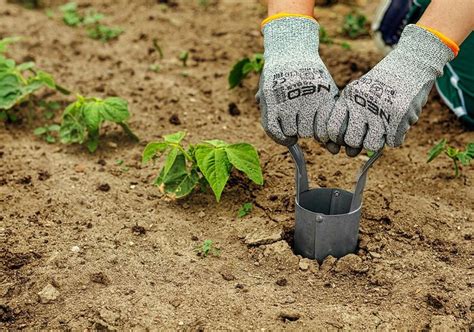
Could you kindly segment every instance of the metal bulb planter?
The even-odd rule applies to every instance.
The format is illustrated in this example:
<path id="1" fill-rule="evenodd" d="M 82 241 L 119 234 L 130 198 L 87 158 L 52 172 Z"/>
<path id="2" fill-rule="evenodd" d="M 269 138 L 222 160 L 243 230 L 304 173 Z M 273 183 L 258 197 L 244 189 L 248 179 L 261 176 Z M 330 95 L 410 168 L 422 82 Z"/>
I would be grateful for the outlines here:
<path id="1" fill-rule="evenodd" d="M 381 151 L 375 153 L 362 167 L 357 177 L 354 192 L 350 192 L 339 188 L 320 188 L 310 189 L 307 174 L 306 165 L 303 152 L 300 146 L 296 144 L 289 148 L 296 165 L 296 203 L 295 207 L 296 219 L 294 237 L 294 252 L 299 255 L 322 262 L 327 256 L 331 255 L 337 258 L 356 252 L 357 246 L 363 193 L 367 178 L 368 171 L 377 159 L 382 155 Z"/>

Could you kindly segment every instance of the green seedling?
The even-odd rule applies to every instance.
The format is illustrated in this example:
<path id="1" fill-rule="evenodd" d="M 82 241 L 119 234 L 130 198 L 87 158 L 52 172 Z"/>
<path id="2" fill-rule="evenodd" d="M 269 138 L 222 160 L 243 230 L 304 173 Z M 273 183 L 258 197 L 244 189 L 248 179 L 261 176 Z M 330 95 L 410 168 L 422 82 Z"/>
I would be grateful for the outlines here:
<path id="1" fill-rule="evenodd" d="M 264 64 L 263 54 L 258 53 L 253 55 L 251 59 L 247 57 L 242 59 L 235 63 L 232 69 L 229 74 L 228 78 L 229 88 L 232 89 L 239 85 L 251 72 L 260 73 L 262 72 Z"/>
<path id="2" fill-rule="evenodd" d="M 93 152 L 97 149 L 99 142 L 99 131 L 104 121 L 109 121 L 119 124 L 127 134 L 135 140 L 138 140 L 126 123 L 130 116 L 128 108 L 128 104 L 126 100 L 116 97 L 110 97 L 105 99 L 85 97 L 78 95 L 76 101 L 67 106 L 62 116 L 62 121 L 60 131 L 61 142 L 65 144 L 76 143 L 82 144 L 85 143 L 89 151 Z"/>
<path id="3" fill-rule="evenodd" d="M 52 124 L 52 125 L 41 127 L 39 127 L 34 130 L 34 134 L 37 136 L 42 137 L 46 142 L 51 143 L 55 143 L 56 141 L 56 137 L 52 134 L 59 132 L 60 128 L 60 126 L 56 124 Z"/>
<path id="4" fill-rule="evenodd" d="M 153 40 L 153 46 L 154 48 L 158 53 L 160 57 L 160 59 L 163 59 L 164 55 L 164 54 L 161 47 L 160 46 L 158 42 L 158 40 L 159 39 L 155 38 Z"/>
<path id="5" fill-rule="evenodd" d="M 83 18 L 79 13 L 77 9 L 77 4 L 74 2 L 70 2 L 60 7 L 60 11 L 63 13 L 63 20 L 66 25 L 74 27 L 78 26 L 82 23 L 83 19 Z"/>
<path id="6" fill-rule="evenodd" d="M 343 42 L 340 44 L 343 49 L 347 50 L 351 50 L 352 47 L 351 46 L 348 42 Z"/>
<path id="7" fill-rule="evenodd" d="M 194 145 L 190 144 L 186 150 L 181 142 L 185 136 L 185 132 L 178 132 L 173 134 L 164 136 L 162 141 L 149 143 L 143 152 L 142 162 L 146 163 L 151 160 L 166 155 L 165 163 L 154 183 L 159 187 L 161 192 L 173 198 L 182 198 L 192 193 L 198 186 L 204 189 L 210 186 L 218 202 L 234 167 L 244 173 L 250 180 L 259 185 L 263 185 L 263 177 L 258 154 L 255 148 L 247 143 L 228 144 L 220 140 L 207 140 Z"/>
<path id="8" fill-rule="evenodd" d="M 69 91 L 57 84 L 49 73 L 37 69 L 33 62 L 26 62 L 18 65 L 14 60 L 6 57 L 4 53 L 7 51 L 7 45 L 18 40 L 18 38 L 5 38 L 0 41 L 0 120 L 8 120 L 13 121 L 17 118 L 11 111 L 15 106 L 27 100 L 33 93 L 42 88 L 46 87 L 57 90 L 65 94 L 69 94 Z"/>
<path id="9" fill-rule="evenodd" d="M 93 25 L 98 23 L 106 16 L 92 9 L 88 11 L 87 11 L 85 16 L 82 19 L 82 24 L 87 25 L 85 26 L 92 25 Z"/>
<path id="10" fill-rule="evenodd" d="M 251 212 L 253 208 L 253 204 L 251 203 L 244 203 L 240 208 L 238 212 L 238 217 L 241 218 L 245 217 L 246 216 L 251 213 Z"/>
<path id="11" fill-rule="evenodd" d="M 202 257 L 206 257 L 210 255 L 218 257 L 219 255 L 220 257 L 220 249 L 216 248 L 213 244 L 213 240 L 205 240 L 202 245 L 197 247 L 196 250 L 197 254 Z"/>
<path id="12" fill-rule="evenodd" d="M 160 65 L 156 64 L 152 64 L 148 66 L 149 70 L 154 72 L 157 73 L 159 72 L 161 68 Z"/>
<path id="13" fill-rule="evenodd" d="M 187 66 L 187 62 L 189 57 L 189 52 L 187 51 L 182 51 L 179 56 L 179 59 L 182 63 L 183 67 L 186 67 Z"/>
<path id="14" fill-rule="evenodd" d="M 455 174 L 456 178 L 460 175 L 460 171 L 459 162 L 464 166 L 469 166 L 471 162 L 474 157 L 474 142 L 468 143 L 464 151 L 455 148 L 447 145 L 447 139 L 443 139 L 433 147 L 428 153 L 428 158 L 427 163 L 429 163 L 439 156 L 442 152 L 452 160 Z"/>
<path id="15" fill-rule="evenodd" d="M 107 42 L 113 39 L 115 39 L 124 32 L 122 28 L 116 27 L 109 27 L 104 25 L 98 24 L 97 24 L 93 27 L 88 29 L 87 32 L 88 36 L 93 39 L 99 40 L 103 42 Z"/>
<path id="16" fill-rule="evenodd" d="M 360 13 L 356 12 L 352 12 L 345 16 L 343 26 L 343 31 L 348 37 L 352 38 L 356 38 L 363 35 L 367 35 L 368 33 L 367 25 L 368 21 L 366 16 Z"/>

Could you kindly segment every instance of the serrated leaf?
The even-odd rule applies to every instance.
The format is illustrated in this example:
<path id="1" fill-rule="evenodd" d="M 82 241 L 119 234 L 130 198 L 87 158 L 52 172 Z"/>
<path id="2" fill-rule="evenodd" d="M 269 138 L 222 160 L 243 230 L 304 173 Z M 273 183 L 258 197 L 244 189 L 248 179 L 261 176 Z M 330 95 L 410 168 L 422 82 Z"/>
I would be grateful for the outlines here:
<path id="1" fill-rule="evenodd" d="M 245 75 L 243 71 L 244 67 L 249 63 L 250 63 L 250 59 L 248 58 L 243 58 L 235 64 L 229 74 L 228 78 L 229 88 L 232 89 L 239 85 L 243 79 L 244 79 Z"/>
<path id="2" fill-rule="evenodd" d="M 117 123 L 124 122 L 131 116 L 128 109 L 128 105 L 127 101 L 121 98 L 115 97 L 108 97 L 103 102 L 104 108 L 100 111 L 104 119 L 110 121 Z"/>
<path id="3" fill-rule="evenodd" d="M 437 157 L 444 151 L 446 144 L 446 139 L 443 139 L 433 147 L 428 153 L 428 158 L 427 163 L 431 162 L 433 160 Z"/>
<path id="4" fill-rule="evenodd" d="M 157 153 L 161 153 L 165 151 L 169 145 L 165 142 L 150 142 L 152 143 L 148 143 L 143 152 L 142 157 L 142 163 L 145 163 L 152 159 Z"/>
<path id="5" fill-rule="evenodd" d="M 226 147 L 225 151 L 230 162 L 235 168 L 244 173 L 255 183 L 261 185 L 263 184 L 263 178 L 262 171 L 260 165 L 258 153 L 252 145 L 245 143 L 240 143 L 236 144 L 233 144 Z"/>
<path id="6" fill-rule="evenodd" d="M 217 201 L 219 202 L 222 192 L 230 176 L 231 165 L 223 148 L 218 148 L 201 145 L 197 147 L 196 146 L 195 155 L 198 166 L 200 170 L 208 182 L 215 195 Z"/>
<path id="7" fill-rule="evenodd" d="M 164 134 L 163 138 L 165 141 L 166 142 L 172 143 L 179 144 L 186 135 L 186 133 L 181 131 L 173 134 L 165 135 Z"/>

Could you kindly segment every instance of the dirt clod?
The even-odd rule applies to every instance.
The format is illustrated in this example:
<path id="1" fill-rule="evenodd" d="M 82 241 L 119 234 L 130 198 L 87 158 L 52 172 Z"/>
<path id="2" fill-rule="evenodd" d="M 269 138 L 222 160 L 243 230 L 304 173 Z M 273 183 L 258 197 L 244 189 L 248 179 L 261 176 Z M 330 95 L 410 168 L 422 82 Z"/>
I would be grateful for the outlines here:
<path id="1" fill-rule="evenodd" d="M 138 235 L 144 235 L 146 234 L 146 230 L 143 226 L 135 225 L 131 228 L 133 234 Z"/>
<path id="2" fill-rule="evenodd" d="M 229 103 L 228 107 L 228 111 L 231 116 L 238 116 L 242 113 L 241 112 L 238 107 L 236 103 L 232 102 L 233 103 Z"/>
<path id="3" fill-rule="evenodd" d="M 328 272 L 333 269 L 335 264 L 337 260 L 336 258 L 332 256 L 327 256 L 323 261 L 320 267 L 320 271 L 324 273 Z"/>
<path id="4" fill-rule="evenodd" d="M 169 119 L 169 122 L 174 125 L 181 125 L 181 121 L 178 115 L 179 114 L 172 114 Z"/>
<path id="5" fill-rule="evenodd" d="M 247 235 L 244 240 L 245 244 L 249 246 L 256 246 L 269 244 L 274 243 L 282 239 L 282 234 L 284 233 L 280 230 L 268 231 L 257 230 L 257 231 Z"/>
<path id="6" fill-rule="evenodd" d="M 363 263 L 362 259 L 358 256 L 354 254 L 349 254 L 337 260 L 337 262 L 335 268 L 334 267 L 335 272 L 345 274 L 366 272 L 367 268 Z"/>
<path id="7" fill-rule="evenodd" d="M 279 319 L 285 322 L 291 321 L 289 322 L 291 322 L 299 320 L 301 316 L 300 314 L 296 312 L 284 311 L 279 313 Z"/>
<path id="8" fill-rule="evenodd" d="M 235 280 L 237 278 L 234 275 L 228 272 L 221 272 L 221 276 L 222 276 L 224 280 L 229 281 Z"/>
<path id="9" fill-rule="evenodd" d="M 95 283 L 101 284 L 106 286 L 110 284 L 110 279 L 105 273 L 101 272 L 95 272 L 97 273 L 92 273 L 90 276 L 90 280 Z"/>
<path id="10" fill-rule="evenodd" d="M 426 298 L 426 302 L 431 306 L 436 309 L 442 309 L 444 306 L 443 300 L 442 298 L 432 294 L 428 294 Z"/>
<path id="11" fill-rule="evenodd" d="M 43 181 L 48 180 L 51 176 L 49 172 L 45 170 L 43 171 L 39 171 L 38 174 L 38 179 L 39 181 Z"/>
<path id="12" fill-rule="evenodd" d="M 109 184 L 108 183 L 104 183 L 102 184 L 101 184 L 96 188 L 100 191 L 106 192 L 110 191 L 111 188 Z"/>
<path id="13" fill-rule="evenodd" d="M 281 278 L 277 280 L 276 283 L 279 286 L 285 286 L 289 283 L 288 282 L 286 278 Z"/>

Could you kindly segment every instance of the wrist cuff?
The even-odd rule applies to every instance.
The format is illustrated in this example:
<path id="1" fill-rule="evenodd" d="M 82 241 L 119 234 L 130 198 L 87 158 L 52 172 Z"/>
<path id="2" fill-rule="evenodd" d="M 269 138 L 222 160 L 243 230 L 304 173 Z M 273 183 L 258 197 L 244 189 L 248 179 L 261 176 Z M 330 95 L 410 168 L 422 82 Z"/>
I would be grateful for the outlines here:
<path id="1" fill-rule="evenodd" d="M 455 57 L 458 55 L 460 48 L 457 43 L 437 30 L 420 24 L 415 24 L 418 26 L 428 31 L 437 37 L 448 47 L 453 51 Z"/>
<path id="2" fill-rule="evenodd" d="M 306 15 L 300 14 L 283 13 L 279 13 L 268 17 L 264 20 L 263 20 L 261 24 L 261 28 L 262 28 L 268 23 L 274 20 L 275 20 L 288 17 L 296 17 L 309 19 L 315 21 L 317 20 L 314 17 Z"/>

